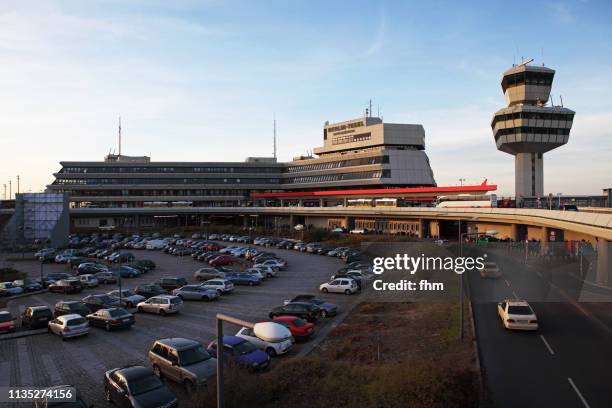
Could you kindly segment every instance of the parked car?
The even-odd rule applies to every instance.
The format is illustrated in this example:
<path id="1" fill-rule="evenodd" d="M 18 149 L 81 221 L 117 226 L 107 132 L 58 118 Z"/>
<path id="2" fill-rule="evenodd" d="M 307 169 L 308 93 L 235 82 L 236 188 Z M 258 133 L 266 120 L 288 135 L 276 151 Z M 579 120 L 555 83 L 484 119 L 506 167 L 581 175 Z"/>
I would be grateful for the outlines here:
<path id="1" fill-rule="evenodd" d="M 159 279 L 154 283 L 160 286 L 164 289 L 170 291 L 181 287 L 188 284 L 187 280 L 185 278 L 171 277 L 163 277 Z"/>
<path id="2" fill-rule="evenodd" d="M 225 335 L 223 338 L 223 351 L 225 356 L 239 364 L 246 366 L 250 371 L 263 370 L 269 366 L 270 358 L 268 354 L 260 350 L 254 345 L 245 339 L 235 336 Z M 216 340 L 210 343 L 207 349 L 212 356 L 217 357 L 217 344 Z"/>
<path id="3" fill-rule="evenodd" d="M 208 289 L 212 289 L 216 290 L 220 294 L 225 294 L 230 292 L 234 290 L 234 285 L 231 281 L 224 279 L 213 279 L 203 282 L 200 286 Z"/>
<path id="4" fill-rule="evenodd" d="M 255 266 L 246 270 L 247 273 L 252 273 L 249 271 L 256 271 L 261 275 L 260 277 L 263 281 L 263 278 L 269 278 L 278 276 L 276 270 L 271 267 L 267 265 L 255 265 Z"/>
<path id="5" fill-rule="evenodd" d="M 134 278 L 139 276 L 143 273 L 141 271 L 135 268 L 125 265 L 123 265 L 110 271 L 113 273 L 121 277 L 122 278 Z"/>
<path id="6" fill-rule="evenodd" d="M 131 308 L 141 302 L 145 300 L 144 296 L 137 294 L 132 291 L 128 289 L 121 289 L 121 301 L 126 307 Z M 110 297 L 118 301 L 120 300 L 120 295 L 119 297 L 120 290 L 114 290 L 107 293 Z"/>
<path id="7" fill-rule="evenodd" d="M 113 283 L 117 283 L 117 276 L 114 274 L 110 272 L 99 272 L 94 275 L 97 278 L 99 283 L 106 284 Z"/>
<path id="8" fill-rule="evenodd" d="M 270 258 L 272 259 L 266 259 L 256 263 L 253 267 L 256 267 L 260 265 L 268 266 L 280 270 L 285 269 L 287 265 L 287 262 L 283 260 L 275 258 Z M 259 261 L 259 259 L 256 260 Z"/>
<path id="9" fill-rule="evenodd" d="M 504 328 L 508 329 L 523 330 L 538 330 L 538 320 L 535 313 L 529 304 L 523 300 L 515 300 L 507 299 L 498 303 L 497 308 L 498 314 L 502 322 Z"/>
<path id="10" fill-rule="evenodd" d="M 266 279 L 266 275 L 264 271 L 259 269 L 260 268 L 249 268 L 244 271 L 239 273 L 243 273 L 250 274 L 256 277 L 261 281 L 263 281 Z"/>
<path id="11" fill-rule="evenodd" d="M 43 284 L 46 286 L 57 281 L 64 279 L 69 279 L 73 277 L 73 276 L 67 273 L 63 273 L 59 272 L 61 273 L 50 273 L 44 276 L 43 279 Z"/>
<path id="12" fill-rule="evenodd" d="M 150 368 L 137 365 L 130 365 L 107 371 L 104 376 L 104 389 L 106 401 L 120 407 L 131 407 L 135 408 L 148 407 L 157 407 L 174 408 L 178 406 L 178 400 L 176 396 L 165 383 L 158 378 Z"/>
<path id="13" fill-rule="evenodd" d="M 137 308 L 138 312 L 144 312 L 157 313 L 163 316 L 169 314 L 177 313 L 182 308 L 183 302 L 178 296 L 168 295 L 160 295 L 149 298 L 145 301 L 138 303 Z"/>
<path id="14" fill-rule="evenodd" d="M 103 328 L 107 331 L 111 331 L 113 329 L 128 328 L 132 326 L 135 322 L 134 316 L 132 314 L 121 308 L 109 308 L 107 309 L 100 309 L 93 313 L 88 314 L 86 317 L 90 325 L 93 326 Z"/>
<path id="15" fill-rule="evenodd" d="M 200 285 L 186 285 L 172 291 L 172 294 L 179 297 L 183 300 L 204 300 L 211 301 L 217 299 L 220 295 L 216 290 L 207 288 Z"/>
<path id="16" fill-rule="evenodd" d="M 38 281 L 26 278 L 27 279 L 17 280 L 13 281 L 13 284 L 18 287 L 21 287 L 24 291 L 25 292 L 32 292 L 41 290 L 43 288 L 42 284 Z"/>
<path id="17" fill-rule="evenodd" d="M 225 273 L 215 268 L 201 268 L 194 272 L 194 278 L 198 280 L 199 281 L 203 281 L 211 279 L 219 278 L 223 278 Z"/>
<path id="18" fill-rule="evenodd" d="M 89 325 L 87 320 L 83 317 L 77 314 L 69 314 L 60 316 L 52 320 L 48 324 L 48 329 L 50 333 L 60 336 L 64 340 L 69 338 L 87 335 L 89 332 Z"/>
<path id="19" fill-rule="evenodd" d="M 1 282 L 0 285 L 0 296 L 12 296 L 22 294 L 25 290 L 21 287 L 17 286 L 12 282 Z"/>
<path id="20" fill-rule="evenodd" d="M 258 285 L 261 283 L 261 279 L 251 274 L 236 272 L 232 273 L 225 273 L 225 279 L 231 281 L 235 285 L 250 285 L 248 286 Z"/>
<path id="21" fill-rule="evenodd" d="M 84 287 L 89 288 L 93 288 L 98 286 L 99 282 L 95 275 L 91 274 L 85 274 L 79 276 L 79 279 Z"/>
<path id="22" fill-rule="evenodd" d="M 0 333 L 11 333 L 15 331 L 16 327 L 15 319 L 9 311 L 0 311 Z"/>
<path id="23" fill-rule="evenodd" d="M 142 260 L 137 260 L 132 264 L 133 266 L 142 267 L 146 268 L 147 270 L 151 270 L 156 268 L 156 265 L 154 261 L 147 259 L 140 259 Z"/>
<path id="24" fill-rule="evenodd" d="M 282 325 L 289 329 L 293 337 L 297 340 L 306 340 L 313 335 L 314 331 L 315 324 L 304 320 L 298 317 L 294 316 L 284 315 L 274 317 L 273 321 Z"/>
<path id="25" fill-rule="evenodd" d="M 93 312 L 102 309 L 118 307 L 122 307 L 118 300 L 113 298 L 106 294 L 92 294 L 82 299 L 82 302 Z"/>
<path id="26" fill-rule="evenodd" d="M 136 286 L 135 293 L 144 297 L 147 299 L 154 296 L 163 295 L 168 294 L 168 292 L 160 286 L 156 284 L 146 284 L 142 285 Z"/>
<path id="27" fill-rule="evenodd" d="M 207 263 L 212 266 L 216 266 L 229 265 L 233 263 L 234 262 L 232 258 L 232 257 L 225 255 L 221 255 L 212 259 Z"/>
<path id="28" fill-rule="evenodd" d="M 245 339 L 254 345 L 259 349 L 265 352 L 271 357 L 287 353 L 293 345 L 293 339 L 290 330 L 284 326 L 274 322 L 263 322 L 256 323 L 254 329 L 243 327 L 236 333 L 236 336 Z"/>
<path id="29" fill-rule="evenodd" d="M 338 278 L 326 283 L 320 284 L 320 291 L 324 293 L 330 292 L 335 293 L 343 293 L 348 295 L 356 293 L 358 290 L 358 284 L 354 279 L 350 278 Z"/>
<path id="30" fill-rule="evenodd" d="M 44 388 L 46 395 L 33 401 L 32 406 L 35 408 L 84 408 L 91 407 L 86 404 L 81 395 L 78 389 L 75 388 L 74 385 L 58 385 Z M 74 399 L 70 402 L 61 402 L 51 398 L 54 395 L 67 395 L 70 393 L 74 393 Z"/>
<path id="31" fill-rule="evenodd" d="M 54 292 L 67 294 L 74 293 L 80 293 L 83 289 L 81 282 L 77 279 L 63 279 L 50 284 L 48 287 L 49 292 Z"/>
<path id="32" fill-rule="evenodd" d="M 320 308 L 314 304 L 308 303 L 301 303 L 295 302 L 273 308 L 269 314 L 270 319 L 274 319 L 276 316 L 280 316 L 287 315 L 299 317 L 308 321 L 312 322 L 316 321 L 320 313 Z"/>
<path id="33" fill-rule="evenodd" d="M 155 341 L 148 353 L 148 360 L 153 369 L 154 373 L 161 378 L 165 378 L 183 385 L 187 392 L 193 391 L 200 386 L 206 385 L 207 380 L 216 375 L 216 360 L 203 346 L 200 342 L 194 340 L 183 338 L 167 338 Z"/>
<path id="34" fill-rule="evenodd" d="M 84 302 L 76 301 L 60 301 L 55 304 L 54 308 L 53 317 L 56 318 L 63 315 L 74 314 L 80 315 L 84 317 L 88 315 L 91 311 Z"/>
<path id="35" fill-rule="evenodd" d="M 77 270 L 77 275 L 88 274 L 95 274 L 101 272 L 108 272 L 109 268 L 105 265 L 93 262 L 85 262 L 87 263 L 82 263 L 78 265 Z"/>
<path id="36" fill-rule="evenodd" d="M 47 327 L 49 321 L 53 319 L 53 315 L 51 309 L 47 306 L 32 306 L 26 308 L 23 313 L 21 317 L 21 326 L 30 329 L 36 329 L 43 328 Z"/>
<path id="37" fill-rule="evenodd" d="M 288 301 L 285 301 L 285 304 L 292 303 L 310 303 L 318 306 L 321 311 L 320 314 L 321 317 L 329 317 L 337 315 L 337 305 L 330 303 L 318 298 L 314 295 L 302 294 L 304 295 L 299 295 Z"/>

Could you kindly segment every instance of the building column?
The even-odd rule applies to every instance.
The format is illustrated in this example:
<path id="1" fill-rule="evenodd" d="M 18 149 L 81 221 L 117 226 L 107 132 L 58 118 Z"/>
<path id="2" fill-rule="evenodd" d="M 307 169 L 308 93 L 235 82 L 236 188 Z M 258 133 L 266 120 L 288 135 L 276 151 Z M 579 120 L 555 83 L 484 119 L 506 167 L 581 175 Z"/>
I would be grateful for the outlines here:
<path id="1" fill-rule="evenodd" d="M 319 199 L 319 205 L 320 207 L 324 207 L 324 204 L 323 199 Z"/>
<path id="2" fill-rule="evenodd" d="M 303 207 L 303 200 L 301 199 L 299 199 L 298 203 L 298 207 Z"/>
<path id="3" fill-rule="evenodd" d="M 516 224 L 511 224 L 511 229 L 510 236 L 509 238 L 514 241 L 518 241 L 518 225 Z"/>
<path id="4" fill-rule="evenodd" d="M 544 255 L 548 252 L 549 246 L 549 228 L 547 227 L 541 227 L 541 231 L 542 238 L 540 244 L 540 255 Z"/>
<path id="5" fill-rule="evenodd" d="M 438 239 L 439 237 L 439 221 L 437 220 L 431 220 L 430 223 L 430 236 L 435 239 Z"/>
<path id="6" fill-rule="evenodd" d="M 607 286 L 611 286 L 612 282 L 612 264 L 609 260 L 610 248 L 610 242 L 604 239 L 599 238 L 597 242 L 597 256 L 596 283 L 600 285 Z"/>
<path id="7" fill-rule="evenodd" d="M 347 198 L 343 198 L 343 206 L 346 207 L 347 207 Z"/>
<path id="8" fill-rule="evenodd" d="M 418 228 L 417 235 L 419 239 L 423 239 L 425 235 L 424 231 L 425 225 L 425 223 L 423 219 L 421 217 L 418 221 Z"/>

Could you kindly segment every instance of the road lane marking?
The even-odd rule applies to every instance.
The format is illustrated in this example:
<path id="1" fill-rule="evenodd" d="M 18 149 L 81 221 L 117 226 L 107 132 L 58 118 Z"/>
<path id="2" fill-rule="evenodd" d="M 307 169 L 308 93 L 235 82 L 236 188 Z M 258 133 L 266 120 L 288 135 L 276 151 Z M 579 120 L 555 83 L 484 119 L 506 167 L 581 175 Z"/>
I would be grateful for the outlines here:
<path id="1" fill-rule="evenodd" d="M 519 298 L 517 294 L 513 291 L 512 292 L 512 293 L 515 299 L 518 300 Z"/>
<path id="2" fill-rule="evenodd" d="M 590 406 L 587 402 L 571 378 L 568 377 L 568 381 L 586 408 L 590 408 Z"/>
<path id="3" fill-rule="evenodd" d="M 505 280 L 505 285 L 506 283 L 507 287 L 510 287 L 510 282 L 509 284 L 508 280 Z"/>
<path id="4" fill-rule="evenodd" d="M 540 337 L 546 346 L 551 355 L 553 355 L 555 354 L 549 343 L 547 341 L 543 335 L 540 335 Z"/>

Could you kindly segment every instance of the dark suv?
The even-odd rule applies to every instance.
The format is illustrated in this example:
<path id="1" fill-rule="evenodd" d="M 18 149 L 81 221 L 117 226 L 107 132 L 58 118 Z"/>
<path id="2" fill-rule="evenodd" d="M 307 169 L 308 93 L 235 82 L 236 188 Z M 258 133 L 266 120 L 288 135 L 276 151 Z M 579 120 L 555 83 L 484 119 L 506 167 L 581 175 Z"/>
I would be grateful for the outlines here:
<path id="1" fill-rule="evenodd" d="M 72 314 L 76 314 L 80 315 L 84 317 L 91 312 L 85 303 L 77 301 L 60 301 L 55 304 L 53 314 L 55 319 L 56 318 L 63 315 Z"/>
<path id="2" fill-rule="evenodd" d="M 156 284 L 143 284 L 145 285 L 140 285 L 136 287 L 135 292 L 138 295 L 144 296 L 147 299 L 151 297 L 166 294 L 168 294 L 168 291 L 164 289 L 160 286 Z"/>
<path id="3" fill-rule="evenodd" d="M 33 306 L 25 309 L 21 317 L 21 323 L 22 327 L 26 327 L 30 329 L 46 328 L 49 321 L 53 320 L 53 315 L 51 309 L 47 306 Z"/>
<path id="4" fill-rule="evenodd" d="M 316 321 L 321 312 L 319 307 L 315 304 L 309 303 L 295 302 L 297 303 L 289 303 L 283 306 L 275 307 L 269 314 L 270 320 L 277 316 L 288 315 L 299 317 L 306 320 L 312 322 Z"/>
<path id="5" fill-rule="evenodd" d="M 154 283 L 160 286 L 164 289 L 170 291 L 179 288 L 188 284 L 188 283 L 185 278 L 169 277 L 166 277 L 158 279 L 158 280 Z"/>

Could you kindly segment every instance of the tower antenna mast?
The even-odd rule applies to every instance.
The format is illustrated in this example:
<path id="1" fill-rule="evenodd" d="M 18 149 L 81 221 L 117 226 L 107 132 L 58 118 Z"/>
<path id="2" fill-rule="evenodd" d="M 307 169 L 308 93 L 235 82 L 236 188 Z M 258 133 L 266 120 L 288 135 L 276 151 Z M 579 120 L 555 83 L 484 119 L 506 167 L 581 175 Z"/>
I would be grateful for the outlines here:
<path id="1" fill-rule="evenodd" d="M 121 116 L 119 116 L 118 136 L 118 155 L 121 156 L 121 146 L 122 142 L 121 127 Z"/>
<path id="2" fill-rule="evenodd" d="M 276 122 L 275 115 L 274 113 L 273 120 L 273 156 L 276 160 L 277 156 L 277 141 L 276 126 Z"/>

